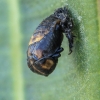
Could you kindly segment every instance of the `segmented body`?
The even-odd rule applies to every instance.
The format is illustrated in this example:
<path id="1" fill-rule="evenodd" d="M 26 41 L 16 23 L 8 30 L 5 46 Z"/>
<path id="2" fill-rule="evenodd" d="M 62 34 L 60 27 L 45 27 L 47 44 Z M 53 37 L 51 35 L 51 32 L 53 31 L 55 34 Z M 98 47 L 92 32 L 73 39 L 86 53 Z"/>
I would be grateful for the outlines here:
<path id="1" fill-rule="evenodd" d="M 72 51 L 73 43 L 73 39 L 74 35 L 73 37 L 71 30 L 73 25 L 72 19 L 69 17 L 68 12 L 66 8 L 61 8 L 57 9 L 54 13 L 54 14 L 51 15 L 41 22 L 37 28 L 36 29 L 29 42 L 29 44 L 27 54 L 27 62 L 28 66 L 32 71 L 37 73 L 41 75 L 48 76 L 55 68 L 57 64 L 58 60 L 58 58 L 62 55 L 60 54 L 63 50 L 63 47 L 62 49 L 61 45 L 63 38 L 63 34 L 61 33 L 65 33 L 66 37 L 68 38 L 69 44 L 69 51 L 70 51 L 69 55 Z"/>
<path id="2" fill-rule="evenodd" d="M 61 30 L 60 21 L 59 19 L 53 16 L 50 16 L 44 20 L 36 29 L 35 32 L 31 38 L 29 43 L 28 54 L 29 57 L 28 60 L 28 62 L 30 62 L 29 60 L 35 60 L 33 61 L 40 59 L 44 57 L 44 58 L 48 58 L 45 60 L 48 60 L 47 64 L 52 63 L 52 65 L 46 67 L 46 65 L 44 69 L 42 65 L 41 64 L 41 70 L 46 70 L 44 71 L 48 73 L 47 74 L 52 72 L 52 69 L 53 67 L 54 70 L 54 67 L 56 64 L 58 60 L 57 58 L 51 58 L 56 51 L 57 49 L 61 47 L 61 44 L 63 39 L 63 35 Z M 40 68 L 37 67 L 37 70 L 40 70 Z M 52 68 L 51 69 L 50 71 L 50 67 L 52 67 Z M 33 56 L 33 58 L 30 58 L 31 57 Z M 30 66 L 33 67 L 33 65 Z M 52 59 L 52 61 L 50 60 Z M 48 69 L 49 67 L 49 71 Z"/>

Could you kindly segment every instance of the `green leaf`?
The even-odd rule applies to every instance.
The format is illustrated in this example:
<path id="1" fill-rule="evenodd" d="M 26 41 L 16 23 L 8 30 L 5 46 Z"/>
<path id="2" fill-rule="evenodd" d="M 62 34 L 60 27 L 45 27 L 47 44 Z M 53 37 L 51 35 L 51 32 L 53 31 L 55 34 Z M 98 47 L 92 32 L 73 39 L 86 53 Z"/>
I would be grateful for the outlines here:
<path id="1" fill-rule="evenodd" d="M 9 0 L 8 4 L 9 6 L 9 28 L 10 36 L 9 34 L 10 42 L 10 54 L 12 67 L 11 72 L 12 70 L 11 76 L 12 74 L 12 82 L 13 86 L 12 84 L 13 89 L 14 93 L 13 91 L 13 96 L 12 96 L 14 100 L 24 100 L 24 90 L 23 92 L 24 88 L 22 87 L 24 87 L 23 83 L 22 66 L 22 45 L 21 47 L 22 38 L 20 20 L 20 13 L 19 4 L 18 0 Z"/>
<path id="2" fill-rule="evenodd" d="M 0 78 L 4 80 L 0 82 L 0 99 L 3 100 L 100 100 L 100 67 L 99 69 L 100 63 L 100 0 L 40 0 L 10 0 L 4 1 L 6 0 L 1 0 L 0 3 L 0 15 L 1 13 L 0 20 L 1 24 L 0 27 L 1 31 L 0 36 L 1 37 L 0 42 L 0 57 L 1 55 L 0 62 L 1 65 L 0 70 Z M 63 6 L 67 6 L 70 11 L 72 17 L 74 22 L 73 33 L 76 37 L 74 40 L 73 54 L 69 55 L 68 54 L 69 50 L 68 45 L 68 41 L 65 36 L 63 41 L 62 46 L 65 50 L 60 54 L 62 55 L 59 59 L 58 65 L 57 66 L 54 72 L 47 77 L 41 76 L 31 72 L 27 66 L 27 56 L 26 52 L 28 47 L 28 42 L 34 31 L 41 21 L 54 12 L 54 10 L 60 7 L 65 7 Z"/>

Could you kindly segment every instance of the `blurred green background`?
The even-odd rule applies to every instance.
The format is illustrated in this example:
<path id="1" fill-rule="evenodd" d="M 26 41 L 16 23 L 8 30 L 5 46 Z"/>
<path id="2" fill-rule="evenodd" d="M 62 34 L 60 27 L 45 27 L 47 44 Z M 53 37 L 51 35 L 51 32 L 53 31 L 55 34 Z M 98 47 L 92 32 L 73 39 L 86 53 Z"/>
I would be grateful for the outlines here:
<path id="1" fill-rule="evenodd" d="M 0 0 L 0 100 L 100 100 L 100 1 L 98 0 Z M 62 45 L 64 49 L 64 51 L 60 54 L 62 55 L 59 59 L 58 65 L 57 66 L 55 70 L 50 76 L 46 77 L 42 76 L 32 73 L 28 67 L 27 66 L 27 60 L 26 53 L 28 46 L 28 42 L 34 31 L 41 21 L 54 12 L 54 10 L 58 8 L 63 6 L 67 6 L 70 10 L 74 23 L 74 25 L 73 32 L 76 36 L 74 44 L 73 53 L 70 55 L 68 55 L 69 50 L 68 49 L 68 42 L 66 38 L 64 38 Z"/>

